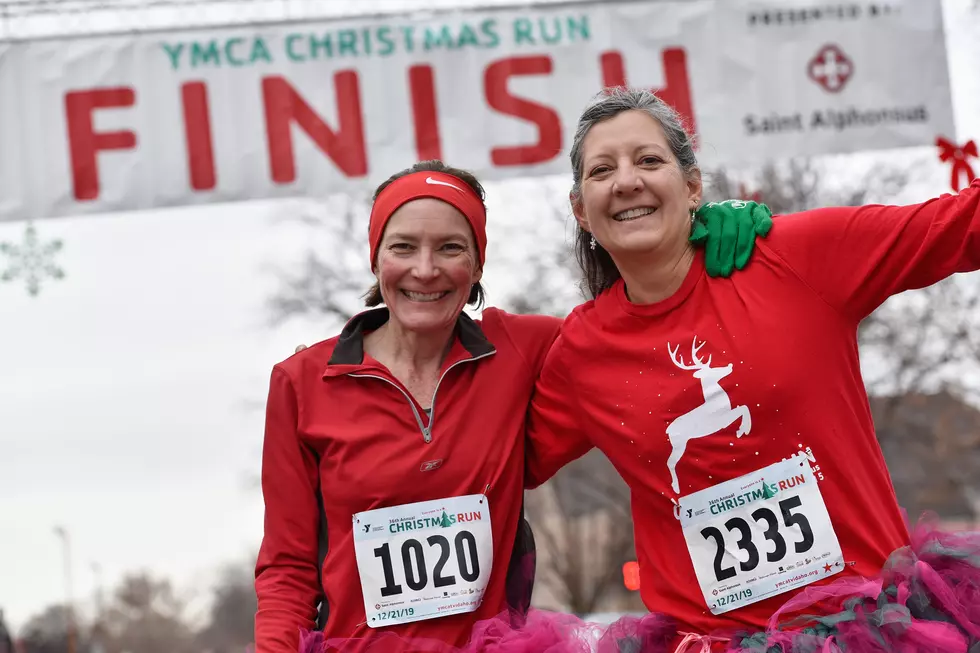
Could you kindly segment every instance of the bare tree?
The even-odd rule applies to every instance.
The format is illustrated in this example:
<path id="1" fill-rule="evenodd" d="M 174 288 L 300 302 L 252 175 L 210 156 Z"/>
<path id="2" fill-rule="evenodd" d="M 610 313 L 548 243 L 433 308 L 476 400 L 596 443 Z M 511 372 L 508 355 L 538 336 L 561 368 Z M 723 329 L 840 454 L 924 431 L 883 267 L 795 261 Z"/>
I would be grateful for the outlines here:
<path id="1" fill-rule="evenodd" d="M 366 292 L 373 280 L 364 262 L 368 252 L 368 223 L 369 203 L 363 197 L 336 197 L 323 204 L 304 204 L 301 216 L 288 218 L 309 228 L 311 243 L 298 271 L 275 270 L 280 287 L 267 302 L 270 318 L 274 324 L 301 315 L 323 316 L 344 322 L 360 309 L 359 299 Z"/>
<path id="2" fill-rule="evenodd" d="M 567 231 L 574 221 L 570 208 L 566 190 L 560 187 L 555 188 L 544 186 L 543 199 L 535 212 L 534 221 L 542 226 L 541 233 L 534 236 L 536 245 L 533 257 L 520 262 L 521 269 L 513 271 L 527 280 L 519 289 L 504 296 L 500 304 L 505 310 L 522 314 L 542 314 L 564 317 L 585 298 L 580 281 L 581 277 L 568 234 L 563 237 L 557 235 Z"/>
<path id="3" fill-rule="evenodd" d="M 125 576 L 116 588 L 111 601 L 97 614 L 91 623 L 82 621 L 76 625 L 74 652 L 80 653 L 241 653 L 254 643 L 253 625 L 257 604 L 254 588 L 251 562 L 235 562 L 219 570 L 211 593 L 209 609 L 205 619 L 193 622 L 186 613 L 186 606 L 168 580 L 143 573 L 133 573 Z M 64 606 L 53 605 L 29 620 L 21 632 L 24 653 L 70 653 L 68 612 Z"/>
<path id="4" fill-rule="evenodd" d="M 980 467 L 980 411 L 947 390 L 933 393 L 906 393 L 899 402 L 892 402 L 891 396 L 873 398 L 871 404 L 883 453 L 891 474 L 899 501 L 913 519 L 927 511 L 933 512 L 947 519 L 969 522 L 975 521 L 980 515 L 980 483 L 977 478 Z"/>
<path id="5" fill-rule="evenodd" d="M 22 645 L 22 653 L 69 653 L 70 649 L 69 645 L 70 629 L 74 629 L 74 647 L 76 651 L 88 651 L 87 637 L 84 626 L 80 629 L 76 623 L 72 628 L 73 623 L 72 614 L 65 605 L 52 605 L 30 619 L 20 631 L 20 638 Z"/>
<path id="6" fill-rule="evenodd" d="M 254 589 L 253 567 L 249 564 L 228 564 L 220 573 L 218 580 L 212 590 L 212 599 L 208 622 L 198 635 L 199 650 L 211 651 L 213 653 L 228 653 L 244 651 L 254 640 L 254 616 L 257 609 L 257 600 Z"/>
<path id="7" fill-rule="evenodd" d="M 542 487 L 528 493 L 526 504 L 527 516 L 535 535 L 538 551 L 536 583 L 562 608 L 583 615 L 605 610 L 620 610 L 639 607 L 623 585 L 622 569 L 625 562 L 635 559 L 632 521 L 628 488 L 607 459 L 596 449 L 568 465 Z"/>
<path id="8" fill-rule="evenodd" d="M 14 653 L 14 646 L 12 636 L 7 626 L 2 610 L 0 610 L 0 653 Z"/>
<path id="9" fill-rule="evenodd" d="M 177 596 L 168 580 L 155 578 L 145 573 L 137 573 L 126 576 L 117 588 L 114 598 L 101 620 L 105 635 L 104 650 L 108 653 L 189 653 L 193 652 L 193 629 L 184 616 L 184 603 Z"/>
<path id="10" fill-rule="evenodd" d="M 867 357 L 875 363 L 867 366 L 866 383 L 871 394 L 889 395 L 894 399 L 910 393 L 949 389 L 968 395 L 977 393 L 976 381 L 970 382 L 968 368 L 972 360 L 974 371 L 980 360 L 976 344 L 980 336 L 980 277 L 970 276 L 950 278 L 923 290 L 911 292 L 887 302 L 862 324 L 860 332 L 862 346 L 869 352 Z"/>
<path id="11" fill-rule="evenodd" d="M 912 169 L 889 166 L 873 166 L 868 170 L 856 170 L 852 176 L 845 173 L 828 174 L 826 166 L 820 166 L 810 158 L 799 158 L 780 163 L 770 163 L 758 168 L 751 168 L 737 174 L 730 170 L 721 169 L 705 173 L 705 200 L 712 201 L 741 197 L 749 189 L 776 214 L 792 213 L 827 206 L 852 206 L 887 200 L 896 196 L 910 181 Z"/>

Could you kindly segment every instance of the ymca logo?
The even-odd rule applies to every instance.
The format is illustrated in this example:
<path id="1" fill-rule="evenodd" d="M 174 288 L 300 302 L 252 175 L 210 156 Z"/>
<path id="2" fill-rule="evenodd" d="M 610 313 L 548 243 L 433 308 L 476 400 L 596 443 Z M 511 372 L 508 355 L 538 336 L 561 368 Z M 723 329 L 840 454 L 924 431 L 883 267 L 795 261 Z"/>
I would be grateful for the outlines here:
<path id="1" fill-rule="evenodd" d="M 747 406 L 741 405 L 733 408 L 729 397 L 719 383 L 720 379 L 730 375 L 734 367 L 731 363 L 722 367 L 711 367 L 711 355 L 703 362 L 697 354 L 707 342 L 698 343 L 695 335 L 692 345 L 690 365 L 678 356 L 679 345 L 672 349 L 668 341 L 668 351 L 675 366 L 682 370 L 693 371 L 693 376 L 700 381 L 705 402 L 687 413 L 676 418 L 668 425 L 666 430 L 672 449 L 667 463 L 671 476 L 672 488 L 676 494 L 680 492 L 676 466 L 683 456 L 690 440 L 709 436 L 722 430 L 740 419 L 741 421 L 736 434 L 740 438 L 751 431 L 751 416 Z"/>

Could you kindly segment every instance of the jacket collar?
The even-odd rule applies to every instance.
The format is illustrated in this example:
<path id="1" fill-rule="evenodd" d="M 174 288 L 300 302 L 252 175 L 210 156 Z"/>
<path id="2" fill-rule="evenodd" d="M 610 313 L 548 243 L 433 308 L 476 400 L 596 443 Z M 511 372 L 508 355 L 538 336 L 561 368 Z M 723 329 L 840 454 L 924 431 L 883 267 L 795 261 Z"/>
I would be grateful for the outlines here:
<path id="1" fill-rule="evenodd" d="M 347 323 L 341 333 L 328 364 L 328 370 L 334 365 L 361 365 L 364 360 L 364 333 L 378 329 L 389 320 L 389 311 L 385 306 L 358 314 Z M 479 357 L 495 352 L 495 347 L 489 342 L 480 326 L 465 313 L 460 313 L 455 333 L 459 343 L 471 357 Z"/>

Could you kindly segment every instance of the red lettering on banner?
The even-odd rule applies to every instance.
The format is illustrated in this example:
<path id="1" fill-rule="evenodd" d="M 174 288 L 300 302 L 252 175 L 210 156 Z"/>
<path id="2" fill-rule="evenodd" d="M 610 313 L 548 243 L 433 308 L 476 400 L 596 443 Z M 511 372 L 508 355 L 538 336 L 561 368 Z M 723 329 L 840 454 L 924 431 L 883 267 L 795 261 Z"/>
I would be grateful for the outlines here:
<path id="1" fill-rule="evenodd" d="M 669 48 L 662 51 L 662 55 L 665 83 L 661 89 L 652 89 L 662 100 L 674 108 L 686 122 L 691 133 L 696 133 L 696 125 L 689 79 L 687 69 L 686 54 L 683 48 Z M 628 86 L 622 54 L 617 51 L 607 51 L 600 56 L 604 87 Z"/>
<path id="2" fill-rule="evenodd" d="M 348 178 L 367 175 L 367 157 L 357 73 L 353 71 L 341 71 L 334 75 L 335 94 L 337 99 L 339 129 L 333 131 L 282 76 L 272 76 L 263 78 L 262 82 L 271 175 L 274 182 L 282 184 L 293 182 L 296 177 L 295 162 L 291 130 L 292 123 L 296 122 L 317 145 L 337 166 Z"/>
<path id="3" fill-rule="evenodd" d="M 132 107 L 135 103 L 135 92 L 130 87 L 117 87 L 68 92 L 65 96 L 65 108 L 73 182 L 73 191 L 75 199 L 80 201 L 97 199 L 100 191 L 97 155 L 99 151 L 133 149 L 136 145 L 136 135 L 130 130 L 96 133 L 94 127 L 93 115 L 96 109 Z"/>
<path id="4" fill-rule="evenodd" d="M 415 140 L 418 160 L 442 159 L 440 134 L 438 124 L 438 112 L 435 93 L 433 72 L 431 65 L 415 65 L 410 67 L 408 74 L 414 121 Z"/>
<path id="5" fill-rule="evenodd" d="M 216 176 L 213 151 L 213 144 L 209 111 L 207 88 L 204 82 L 191 82 L 183 84 L 181 88 L 185 128 L 185 132 L 191 187 L 196 190 L 210 190 L 216 186 Z"/>
<path id="6" fill-rule="evenodd" d="M 484 89 L 488 105 L 500 113 L 524 119 L 535 124 L 538 128 L 539 138 L 537 143 L 533 145 L 498 147 L 491 149 L 491 162 L 497 166 L 512 166 L 542 163 L 556 157 L 562 149 L 562 138 L 560 118 L 553 108 L 511 95 L 507 87 L 510 76 L 539 75 L 552 73 L 552 59 L 546 55 L 506 58 L 489 64 L 485 70 L 484 79 Z"/>

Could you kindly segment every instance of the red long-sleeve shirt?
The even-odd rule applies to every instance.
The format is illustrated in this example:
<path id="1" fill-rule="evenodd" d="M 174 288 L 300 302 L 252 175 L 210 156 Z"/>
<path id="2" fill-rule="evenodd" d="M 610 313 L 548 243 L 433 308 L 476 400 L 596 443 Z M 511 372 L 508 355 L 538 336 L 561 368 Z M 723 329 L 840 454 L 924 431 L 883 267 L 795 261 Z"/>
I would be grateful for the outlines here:
<path id="1" fill-rule="evenodd" d="M 529 579 L 514 559 L 523 553 L 520 527 L 524 481 L 525 418 L 534 383 L 561 322 L 555 318 L 511 315 L 490 307 L 478 322 L 463 315 L 433 400 L 431 418 L 384 366 L 363 353 L 363 336 L 387 321 L 387 309 L 368 311 L 350 321 L 340 336 L 318 343 L 275 366 L 271 377 L 263 455 L 262 484 L 266 508 L 264 536 L 256 569 L 257 613 L 255 623 L 257 653 L 296 653 L 300 631 L 314 628 L 318 604 L 325 592 L 327 622 L 319 624 L 327 638 L 355 638 L 343 650 L 362 651 L 378 633 L 393 633 L 406 638 L 437 639 L 457 646 L 466 643 L 473 621 L 493 617 L 510 605 L 529 600 Z M 358 512 L 405 504 L 485 492 L 492 516 L 493 566 L 481 606 L 474 612 L 375 629 L 368 628 L 354 548 L 351 517 Z"/>
<path id="2" fill-rule="evenodd" d="M 907 543 L 908 534 L 876 437 L 860 367 L 856 335 L 859 322 L 893 294 L 933 284 L 953 274 L 980 269 L 980 179 L 967 190 L 916 205 L 827 208 L 778 217 L 769 238 L 757 242 L 757 252 L 747 269 L 726 279 L 706 276 L 700 253 L 678 292 L 662 302 L 635 306 L 627 298 L 622 281 L 570 314 L 547 360 L 533 400 L 529 431 L 528 472 L 533 484 L 543 482 L 561 466 L 596 444 L 609 458 L 630 486 L 643 600 L 648 609 L 675 616 L 684 628 L 704 633 L 727 628 L 762 628 L 773 612 L 794 594 L 788 591 L 723 614 L 712 614 L 700 586 L 674 501 L 802 453 L 810 462 L 845 561 L 843 573 L 875 577 L 890 552 Z M 738 523 L 732 523 L 716 562 L 738 585 L 749 572 L 725 571 L 739 560 L 752 567 L 738 543 Z M 777 525 L 784 545 L 806 547 L 804 533 L 785 523 Z M 780 556 L 779 544 L 756 533 L 753 546 L 759 555 Z M 717 510 L 737 509 L 744 501 L 740 487 Z M 715 534 L 706 530 L 704 547 Z"/>

